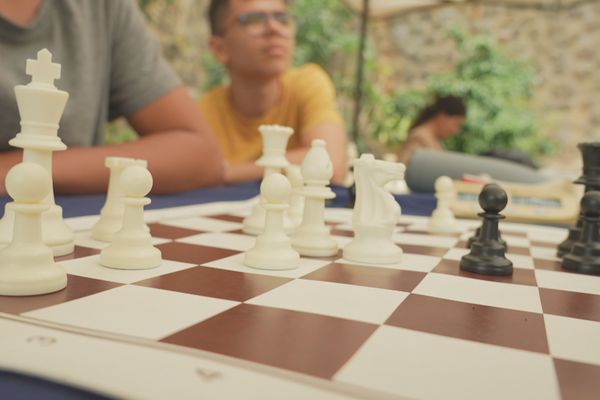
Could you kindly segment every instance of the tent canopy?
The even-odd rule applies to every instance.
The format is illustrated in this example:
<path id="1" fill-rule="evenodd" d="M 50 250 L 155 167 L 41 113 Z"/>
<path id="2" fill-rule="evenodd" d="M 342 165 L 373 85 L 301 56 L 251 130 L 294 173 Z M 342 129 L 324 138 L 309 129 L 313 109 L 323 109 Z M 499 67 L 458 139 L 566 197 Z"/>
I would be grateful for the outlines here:
<path id="1" fill-rule="evenodd" d="M 470 0 L 369 0 L 369 15 L 372 17 L 382 17 L 391 15 L 400 12 L 408 10 L 444 4 L 451 3 L 457 3 L 466 2 Z M 342 0 L 354 10 L 360 13 L 364 12 L 363 11 L 364 0 Z"/>

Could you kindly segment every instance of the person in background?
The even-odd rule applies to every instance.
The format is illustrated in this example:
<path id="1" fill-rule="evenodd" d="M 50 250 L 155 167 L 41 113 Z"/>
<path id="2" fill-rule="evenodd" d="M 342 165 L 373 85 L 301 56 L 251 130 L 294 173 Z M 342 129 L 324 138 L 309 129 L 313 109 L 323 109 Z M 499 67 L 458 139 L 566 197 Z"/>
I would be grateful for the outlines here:
<path id="1" fill-rule="evenodd" d="M 342 183 L 347 169 L 347 139 L 341 116 L 337 108 L 335 91 L 332 82 L 323 69 L 311 63 L 298 68 L 291 68 L 295 44 L 296 25 L 285 0 L 211 0 L 208 13 L 212 35 L 209 43 L 213 54 L 227 69 L 230 80 L 229 86 L 220 86 L 206 93 L 199 101 L 199 106 L 215 133 L 226 160 L 225 182 L 239 182 L 259 179 L 262 175 L 262 169 L 253 163 L 262 153 L 262 141 L 258 128 L 261 124 L 276 124 L 292 127 L 295 132 L 288 144 L 287 159 L 294 164 L 300 164 L 309 149 L 313 139 L 324 139 L 334 167 L 333 183 Z"/>
<path id="2" fill-rule="evenodd" d="M 53 153 L 53 168 L 54 188 L 60 193 L 90 193 L 106 191 L 109 174 L 104 162 L 106 156 L 120 156 L 146 159 L 154 179 L 153 192 L 158 193 L 173 192 L 222 183 L 224 173 L 222 156 L 209 127 L 179 79 L 162 57 L 158 44 L 147 29 L 143 16 L 133 0 L 60 0 L 20 0 L 16 1 L 0 1 L 0 52 L 2 63 L 0 74 L 0 188 L 0 194 L 5 194 L 4 178 L 9 169 L 22 160 L 22 151 L 9 146 L 8 141 L 20 131 L 20 118 L 13 89 L 15 85 L 29 83 L 31 79 L 25 73 L 26 59 L 35 59 L 38 51 L 46 47 L 53 55 L 53 61 L 62 65 L 61 78 L 55 82 L 57 88 L 68 92 L 70 96 L 60 122 L 59 135 L 69 149 Z M 125 117 L 138 134 L 139 140 L 108 146 L 103 144 L 105 122 L 121 116 Z"/>
<path id="3" fill-rule="evenodd" d="M 413 152 L 417 149 L 445 150 L 443 142 L 460 131 L 466 118 L 466 107 L 462 98 L 448 95 L 436 98 L 434 102 L 422 110 L 413 123 L 409 131 L 409 136 L 398 154 L 398 161 L 407 164 Z"/>

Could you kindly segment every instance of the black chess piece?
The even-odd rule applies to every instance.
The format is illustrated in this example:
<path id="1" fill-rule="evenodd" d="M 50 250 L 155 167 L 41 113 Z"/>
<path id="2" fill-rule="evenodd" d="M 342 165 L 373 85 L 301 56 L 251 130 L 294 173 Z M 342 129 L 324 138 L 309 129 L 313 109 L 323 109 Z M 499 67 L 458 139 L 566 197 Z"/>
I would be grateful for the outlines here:
<path id="1" fill-rule="evenodd" d="M 477 239 L 480 235 L 481 231 L 481 227 L 478 227 L 472 236 L 468 239 L 467 244 L 467 248 L 471 249 L 471 246 Z M 498 233 L 498 237 L 499 241 L 503 244 L 505 252 L 507 251 L 507 246 L 506 241 L 503 240 L 499 231 Z"/>
<path id="2" fill-rule="evenodd" d="M 562 266 L 566 269 L 581 273 L 600 275 L 600 191 L 589 191 L 583 197 L 581 203 L 582 225 L 581 234 L 576 242 L 574 242 L 570 252 L 565 255 L 562 262 Z"/>
<path id="3" fill-rule="evenodd" d="M 594 190 L 600 190 L 600 142 L 595 142 L 591 143 L 579 143 L 578 147 L 581 153 L 583 162 L 583 173 L 574 183 L 585 185 L 585 193 Z M 559 244 L 557 252 L 558 257 L 562 257 L 570 251 L 573 245 L 579 238 L 581 233 L 583 214 L 580 212 L 577 223 L 569 229 L 568 238 Z"/>
<path id="4" fill-rule="evenodd" d="M 500 213 L 506 206 L 508 200 L 506 192 L 499 186 L 495 182 L 484 186 L 479 196 L 479 204 L 483 208 L 484 212 L 478 214 L 483 220 L 479 235 L 471 245 L 470 252 L 462 257 L 460 263 L 460 268 L 465 271 L 488 275 L 510 275 L 513 271 L 513 263 L 505 257 L 505 245 L 500 240 L 498 226 L 499 220 L 505 218 Z"/>

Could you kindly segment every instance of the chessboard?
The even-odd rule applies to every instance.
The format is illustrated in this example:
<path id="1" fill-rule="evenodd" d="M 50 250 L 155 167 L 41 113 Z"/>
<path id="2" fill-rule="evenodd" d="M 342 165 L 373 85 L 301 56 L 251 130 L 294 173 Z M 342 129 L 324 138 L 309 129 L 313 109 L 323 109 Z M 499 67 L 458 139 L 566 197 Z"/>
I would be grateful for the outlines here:
<path id="1" fill-rule="evenodd" d="M 388 398 L 464 399 L 597 399 L 600 392 L 600 277 L 565 272 L 556 256 L 556 245 L 566 237 L 567 229 L 504 222 L 499 225 L 515 268 L 512 276 L 484 276 L 463 272 L 457 266 L 478 221 L 458 219 L 456 234 L 434 236 L 426 231 L 427 218 L 403 215 L 394 233 L 394 241 L 404 249 L 403 260 L 395 266 L 360 265 L 343 260 L 340 255 L 327 258 L 302 258 L 299 268 L 280 272 L 244 267 L 242 253 L 253 245 L 254 237 L 242 233 L 242 221 L 257 199 L 245 201 L 212 203 L 146 211 L 146 219 L 156 246 L 162 251 L 162 266 L 146 270 L 119 270 L 100 267 L 97 256 L 105 244 L 91 239 L 90 230 L 98 216 L 68 218 L 66 223 L 76 232 L 75 253 L 57 259 L 68 273 L 68 288 L 52 294 L 26 297 L 0 297 L 0 369 L 33 375 L 118 398 L 160 399 L 169 398 L 317 399 Z M 351 209 L 327 208 L 326 221 L 341 247 L 352 237 Z"/>

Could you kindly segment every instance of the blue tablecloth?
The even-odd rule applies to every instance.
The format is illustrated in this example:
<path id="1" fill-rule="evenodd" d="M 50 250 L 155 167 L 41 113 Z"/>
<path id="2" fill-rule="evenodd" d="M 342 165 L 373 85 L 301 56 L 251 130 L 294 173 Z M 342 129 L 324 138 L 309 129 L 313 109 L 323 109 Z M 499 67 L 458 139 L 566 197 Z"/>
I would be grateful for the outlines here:
<path id="1" fill-rule="evenodd" d="M 55 383 L 28 376 L 20 375 L 10 372 L 0 371 L 0 399 L 15 400 L 30 400 L 35 399 L 56 400 L 107 399 L 102 396 L 68 387 Z M 153 202 L 146 208 L 155 209 L 220 201 L 244 200 L 256 196 L 259 192 L 259 182 L 252 182 L 243 184 L 195 190 L 171 195 L 157 195 L 151 196 Z M 78 216 L 98 214 L 105 201 L 105 194 L 94 195 L 56 196 L 55 200 L 63 209 L 63 216 L 67 218 Z M 429 216 L 435 207 L 435 198 L 430 192 L 395 196 L 404 214 Z M 353 190 L 338 186 L 331 186 L 337 196 L 327 205 L 334 207 L 353 207 Z M 0 208 L 12 199 L 6 197 L 0 197 Z"/>
<path id="2" fill-rule="evenodd" d="M 252 182 L 243 184 L 193 190 L 170 195 L 151 195 L 152 203 L 146 208 L 156 209 L 211 202 L 222 201 L 242 200 L 251 198 L 259 194 L 259 182 Z M 64 218 L 86 215 L 98 214 L 105 200 L 105 194 L 96 194 L 94 195 L 60 196 L 56 196 L 55 200 L 63 209 Z M 403 213 L 411 215 L 430 215 L 435 207 L 435 197 L 430 193 L 415 193 L 395 196 L 401 206 Z M 329 202 L 327 206 L 336 207 L 353 207 L 353 195 L 351 190 L 345 187 L 333 185 L 332 188 L 336 194 L 336 198 Z M 12 200 L 8 196 L 0 197 L 0 208 L 6 203 Z"/>

